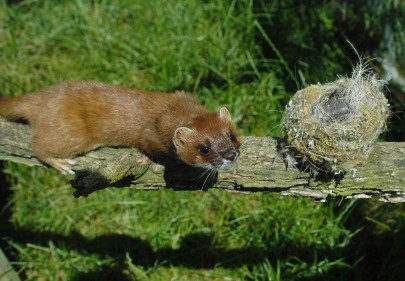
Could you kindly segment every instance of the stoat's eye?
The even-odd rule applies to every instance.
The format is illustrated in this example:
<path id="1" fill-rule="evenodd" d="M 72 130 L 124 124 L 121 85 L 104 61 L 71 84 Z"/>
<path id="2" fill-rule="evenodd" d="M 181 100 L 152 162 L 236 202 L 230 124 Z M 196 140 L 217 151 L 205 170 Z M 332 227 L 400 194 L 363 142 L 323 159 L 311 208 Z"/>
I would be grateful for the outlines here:
<path id="1" fill-rule="evenodd" d="M 209 146 L 205 145 L 201 145 L 199 148 L 199 152 L 204 155 L 206 155 L 210 153 L 211 152 L 211 148 Z"/>
<path id="2" fill-rule="evenodd" d="M 233 142 L 237 141 L 236 140 L 236 136 L 232 133 L 229 133 L 228 135 L 230 140 Z"/>

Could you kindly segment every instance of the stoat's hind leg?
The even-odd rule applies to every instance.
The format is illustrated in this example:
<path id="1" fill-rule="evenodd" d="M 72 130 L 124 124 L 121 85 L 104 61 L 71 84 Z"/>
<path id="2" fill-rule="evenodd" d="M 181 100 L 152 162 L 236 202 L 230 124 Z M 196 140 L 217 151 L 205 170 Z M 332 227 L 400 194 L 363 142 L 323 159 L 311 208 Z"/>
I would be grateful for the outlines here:
<path id="1" fill-rule="evenodd" d="M 38 159 L 59 171 L 65 175 L 74 175 L 74 172 L 71 167 L 77 163 L 68 157 L 75 154 L 70 147 L 61 143 L 58 144 L 55 140 L 54 144 L 49 138 L 43 137 L 42 138 L 37 135 L 34 135 L 32 143 L 32 147 L 34 154 Z"/>
<path id="2" fill-rule="evenodd" d="M 75 175 L 75 173 L 72 169 L 72 165 L 73 167 L 76 163 L 77 162 L 71 159 L 55 158 L 47 158 L 42 160 L 48 164 L 52 167 L 59 171 L 64 175 Z"/>
<path id="3" fill-rule="evenodd" d="M 74 138 L 70 137 L 69 131 L 60 129 L 59 131 L 51 127 L 48 123 L 44 124 L 39 124 L 35 123 L 33 128 L 34 132 L 32 140 L 32 147 L 34 155 L 40 160 L 59 171 L 65 175 L 74 175 L 75 173 L 71 168 L 77 163 L 70 158 L 75 156 L 88 150 L 86 145 L 87 145 L 85 137 L 80 138 L 78 137 Z"/>

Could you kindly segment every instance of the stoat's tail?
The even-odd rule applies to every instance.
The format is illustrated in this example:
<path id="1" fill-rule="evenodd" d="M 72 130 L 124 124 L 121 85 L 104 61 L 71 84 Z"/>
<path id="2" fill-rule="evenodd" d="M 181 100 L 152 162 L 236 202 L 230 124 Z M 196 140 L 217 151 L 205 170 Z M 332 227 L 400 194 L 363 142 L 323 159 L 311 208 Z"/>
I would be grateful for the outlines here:
<path id="1" fill-rule="evenodd" d="M 21 97 L 16 97 L 10 98 L 0 97 L 0 116 L 7 117 L 5 118 L 10 119 L 14 120 L 24 118 L 24 119 L 28 119 L 28 115 L 27 108 L 25 101 L 25 97 Z"/>

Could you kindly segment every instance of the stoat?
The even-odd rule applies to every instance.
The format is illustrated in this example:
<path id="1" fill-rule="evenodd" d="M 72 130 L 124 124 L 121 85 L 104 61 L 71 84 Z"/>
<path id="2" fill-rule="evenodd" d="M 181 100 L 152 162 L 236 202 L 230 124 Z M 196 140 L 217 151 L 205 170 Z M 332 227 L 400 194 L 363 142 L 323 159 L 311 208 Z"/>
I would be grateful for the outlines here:
<path id="1" fill-rule="evenodd" d="M 102 146 L 125 146 L 137 148 L 152 159 L 168 163 L 178 158 L 189 165 L 213 169 L 225 169 L 234 165 L 239 156 L 240 141 L 236 128 L 227 109 L 223 107 L 217 112 L 208 112 L 193 95 L 182 92 L 176 92 L 172 94 L 134 90 L 94 81 L 78 81 L 59 84 L 34 93 L 12 98 L 0 97 L 0 115 L 12 120 L 25 119 L 33 129 L 32 148 L 35 155 L 40 160 L 65 174 L 74 174 L 71 167 L 75 162 L 72 157 Z"/>

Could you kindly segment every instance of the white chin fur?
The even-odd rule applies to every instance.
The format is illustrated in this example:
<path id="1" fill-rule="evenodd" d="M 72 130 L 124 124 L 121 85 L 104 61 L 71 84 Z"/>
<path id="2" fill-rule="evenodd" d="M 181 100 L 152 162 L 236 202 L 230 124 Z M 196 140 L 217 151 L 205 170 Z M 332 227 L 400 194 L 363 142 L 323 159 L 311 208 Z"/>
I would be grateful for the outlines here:
<path id="1" fill-rule="evenodd" d="M 218 170 L 226 170 L 231 168 L 235 166 L 236 162 L 237 161 L 227 161 L 225 160 L 222 165 L 218 167 Z"/>
<path id="2" fill-rule="evenodd" d="M 211 169 L 215 169 L 215 168 L 212 164 L 208 163 L 203 163 L 205 164 L 197 164 L 191 165 L 198 168 Z"/>
<path id="3" fill-rule="evenodd" d="M 193 166 L 200 168 L 208 169 L 223 170 L 232 169 L 230 168 L 234 167 L 238 159 L 238 158 L 233 161 L 226 160 L 222 160 L 222 164 L 218 166 L 215 166 L 210 163 L 198 164 L 194 164 Z"/>

